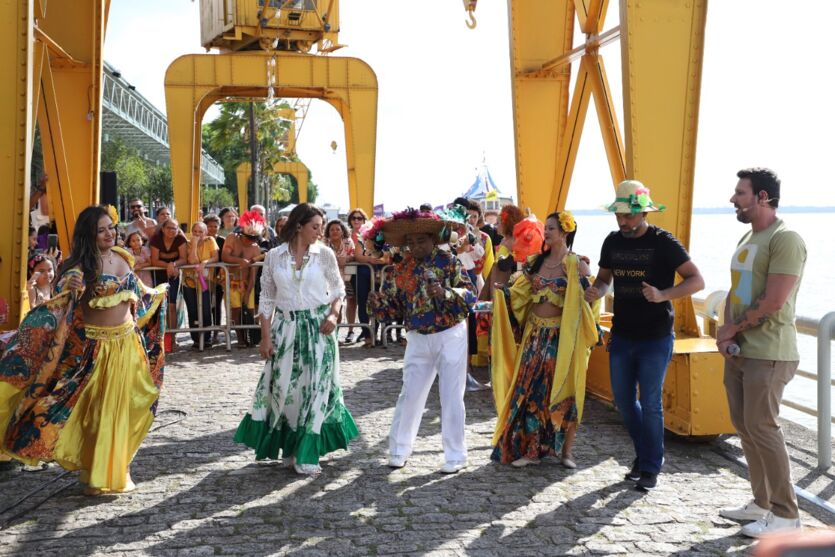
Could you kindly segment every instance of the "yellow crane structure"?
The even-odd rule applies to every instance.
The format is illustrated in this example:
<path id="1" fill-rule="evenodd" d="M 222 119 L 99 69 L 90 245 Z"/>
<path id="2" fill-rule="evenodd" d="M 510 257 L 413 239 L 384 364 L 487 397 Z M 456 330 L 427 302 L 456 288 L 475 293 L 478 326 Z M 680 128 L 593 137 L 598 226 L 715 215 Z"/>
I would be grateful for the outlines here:
<path id="1" fill-rule="evenodd" d="M 26 277 L 27 232 L 29 224 L 30 166 L 36 125 L 40 131 L 45 171 L 48 177 L 46 188 L 57 226 L 60 246 L 64 251 L 68 249 L 76 215 L 85 207 L 98 201 L 102 111 L 102 52 L 110 0 L 75 0 L 71 2 L 48 2 L 44 0 L 10 0 L 0 4 L 0 42 L 4 45 L 0 57 L 0 72 L 5 76 L 0 95 L 0 109 L 6 114 L 0 134 L 0 181 L 4 198 L 8 201 L 0 221 L 0 304 L 9 306 L 9 313 L 1 328 L 14 328 L 28 308 L 25 285 Z"/>
<path id="2" fill-rule="evenodd" d="M 603 28 L 609 0 L 508 0 L 510 52 L 518 200 L 541 216 L 565 204 L 590 99 L 593 95 L 613 183 L 625 178 L 639 178 L 669 205 L 667 211 L 652 218 L 689 246 L 696 141 L 707 0 L 619 0 L 620 23 L 610 31 Z M 339 0 L 201 0 L 201 39 L 205 48 L 220 48 L 221 54 L 185 55 L 171 62 L 165 77 L 172 173 L 177 214 L 186 224 L 195 221 L 198 209 L 201 125 L 210 104 L 226 98 L 316 98 L 332 104 L 344 120 L 350 204 L 370 210 L 373 204 L 377 105 L 377 76 L 363 60 L 328 55 L 339 49 Z M 2 181 L 11 185 L 12 200 L 0 231 L 0 298 L 10 301 L 11 314 L 5 326 L 15 326 L 25 305 L 24 264 L 28 220 L 29 166 L 35 120 L 42 130 L 49 185 L 62 245 L 66 249 L 74 216 L 84 206 L 97 200 L 101 112 L 101 53 L 109 0 L 82 0 L 48 3 L 44 0 L 10 0 L 0 4 L 0 23 L 6 45 L 0 58 L 6 79 L 1 100 L 8 124 L 0 133 Z M 720 364 L 711 341 L 701 338 L 690 299 L 676 302 L 676 346 L 664 396 L 669 428 L 684 434 L 711 434 L 728 430 L 727 411 L 714 394 L 721 391 Z M 614 39 L 621 41 L 624 134 L 620 131 L 600 49 Z M 589 386 L 606 390 L 599 354 L 590 373 Z M 475 27 L 476 0 L 464 0 L 470 28 Z M 570 88 L 572 64 L 578 66 L 573 92 Z M 584 40 L 575 47 L 575 33 L 582 33 Z"/>
<path id="3" fill-rule="evenodd" d="M 351 202 L 368 208 L 373 204 L 374 163 L 376 146 L 377 78 L 369 66 L 359 59 L 327 56 L 338 48 L 339 0 L 282 0 L 266 2 L 259 0 L 201 0 L 201 34 L 203 46 L 221 48 L 222 54 L 185 55 L 172 62 L 166 73 L 165 83 L 174 198 L 179 219 L 190 223 L 196 219 L 199 206 L 199 178 L 202 118 L 206 111 L 213 103 L 228 97 L 267 98 L 271 97 L 320 99 L 332 105 L 340 114 L 345 125 L 345 141 L 349 194 Z M 315 45 L 317 54 L 308 53 Z"/>

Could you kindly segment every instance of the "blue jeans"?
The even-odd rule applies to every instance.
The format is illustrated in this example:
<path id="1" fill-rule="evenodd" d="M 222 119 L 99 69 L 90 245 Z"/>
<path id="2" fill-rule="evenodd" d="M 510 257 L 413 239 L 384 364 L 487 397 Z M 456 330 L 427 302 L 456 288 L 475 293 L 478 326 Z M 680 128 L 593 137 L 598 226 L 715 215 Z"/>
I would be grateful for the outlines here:
<path id="1" fill-rule="evenodd" d="M 662 401 L 662 390 L 667 367 L 672 355 L 674 334 L 650 340 L 633 340 L 612 334 L 609 350 L 611 383 L 615 401 L 632 440 L 641 471 L 657 474 L 661 469 L 664 451 L 664 423 Z"/>

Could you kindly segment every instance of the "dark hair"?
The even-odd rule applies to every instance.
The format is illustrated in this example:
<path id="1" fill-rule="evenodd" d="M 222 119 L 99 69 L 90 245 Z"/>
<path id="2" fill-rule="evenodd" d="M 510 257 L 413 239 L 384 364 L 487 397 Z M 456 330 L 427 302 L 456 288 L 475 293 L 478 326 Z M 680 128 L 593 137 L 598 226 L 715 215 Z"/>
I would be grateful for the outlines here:
<path id="1" fill-rule="evenodd" d="M 422 211 L 432 211 L 433 209 L 430 203 L 424 203 L 419 206 L 419 210 Z"/>
<path id="2" fill-rule="evenodd" d="M 90 285 L 96 278 L 99 265 L 99 250 L 96 244 L 96 237 L 98 233 L 98 221 L 105 216 L 110 217 L 107 208 L 101 205 L 95 205 L 86 208 L 78 215 L 73 232 L 70 255 L 61 266 L 60 270 L 56 275 L 56 280 L 69 270 L 77 266 L 81 267 L 85 283 Z"/>
<path id="3" fill-rule="evenodd" d="M 534 274 L 538 272 L 542 265 L 546 256 L 549 254 L 550 251 L 543 239 L 541 252 L 531 264 L 527 266 L 527 272 L 530 274 Z M 577 228 L 575 224 L 575 229 L 566 235 L 566 244 L 569 252 L 571 252 L 576 234 Z M 548 215 L 545 220 L 552 219 L 556 220 L 559 227 L 562 231 L 562 227 L 559 221 L 560 212 L 558 211 Z"/>
<path id="4" fill-rule="evenodd" d="M 299 228 L 305 225 L 312 220 L 315 216 L 319 216 L 324 219 L 326 214 L 319 208 L 309 203 L 300 203 L 290 213 L 286 222 L 279 235 L 279 241 L 290 243 L 296 236 Z"/>
<path id="5" fill-rule="evenodd" d="M 479 217 L 483 217 L 483 211 L 480 203 L 472 199 L 466 207 L 468 210 L 472 210 L 477 212 Z"/>
<path id="6" fill-rule="evenodd" d="M 219 225 L 223 224 L 222 223 L 221 218 L 217 215 L 213 213 L 208 213 L 203 219 L 203 223 L 208 225 L 208 223 L 213 222 L 217 223 Z"/>
<path id="7" fill-rule="evenodd" d="M 366 212 L 361 208 L 358 207 L 350 211 L 347 216 L 347 220 L 350 222 L 351 218 L 356 214 L 360 214 L 366 221 L 368 220 L 368 216 Z"/>
<path id="8" fill-rule="evenodd" d="M 129 234 L 125 240 L 125 246 L 128 247 L 130 246 L 130 243 L 133 236 L 138 235 L 142 241 L 142 245 L 145 245 L 146 241 L 145 237 L 142 233 L 138 231 L 134 231 Z"/>
<path id="9" fill-rule="evenodd" d="M 741 179 L 750 179 L 753 194 L 758 198 L 761 191 L 767 192 L 767 201 L 772 208 L 777 208 L 779 204 L 781 182 L 774 171 L 770 169 L 762 167 L 754 167 L 741 170 L 737 173 L 737 177 Z"/>
<path id="10" fill-rule="evenodd" d="M 36 232 L 35 228 L 30 225 L 28 229 L 28 232 L 29 236 L 36 233 Z"/>
<path id="11" fill-rule="evenodd" d="M 324 233 L 325 239 L 329 241 L 329 237 L 330 229 L 334 226 L 339 226 L 342 231 L 343 238 L 350 238 L 350 232 L 348 228 L 344 222 L 338 219 L 333 219 L 327 223 Z"/>
<path id="12" fill-rule="evenodd" d="M 47 255 L 43 253 L 35 253 L 28 258 L 27 263 L 27 280 L 31 278 L 33 273 L 36 266 L 45 261 L 51 262 L 53 268 L 53 272 L 57 270 L 57 265 L 55 261 L 52 257 Z"/>
<path id="13" fill-rule="evenodd" d="M 158 218 L 160 214 L 163 210 L 168 210 L 170 215 L 171 213 L 171 212 L 169 208 L 166 206 L 165 205 L 158 207 L 155 211 L 155 218 Z"/>

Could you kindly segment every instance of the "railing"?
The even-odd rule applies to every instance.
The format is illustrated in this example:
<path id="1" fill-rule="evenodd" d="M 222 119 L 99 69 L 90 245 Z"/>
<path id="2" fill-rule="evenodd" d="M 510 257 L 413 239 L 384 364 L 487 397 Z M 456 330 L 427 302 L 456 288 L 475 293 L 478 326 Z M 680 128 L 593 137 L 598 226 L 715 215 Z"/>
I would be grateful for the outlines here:
<path id="1" fill-rule="evenodd" d="M 367 324 L 358 322 L 350 323 L 339 323 L 336 328 L 362 328 L 368 331 L 372 347 L 376 344 L 375 334 L 376 324 L 376 320 L 372 313 Z M 366 267 L 369 269 L 370 279 L 369 292 L 375 291 L 375 268 L 369 263 L 350 262 L 345 265 L 345 273 L 353 276 L 357 276 L 357 270 L 361 267 Z M 355 292 L 358 301 L 358 292 Z"/>
<path id="2" fill-rule="evenodd" d="M 405 325 L 401 324 L 394 323 L 383 327 L 382 333 L 382 343 L 384 348 L 388 348 L 388 333 L 393 330 L 398 329 L 405 329 Z M 385 281 L 386 274 L 393 270 L 394 265 L 386 265 L 381 269 L 380 274 L 380 289 Z"/>
<path id="3" fill-rule="evenodd" d="M 174 334 L 181 333 L 224 332 L 227 351 L 231 351 L 231 331 L 242 329 L 259 329 L 261 324 L 257 322 L 249 324 L 236 324 L 231 322 L 231 307 L 228 294 L 223 295 L 223 307 L 225 315 L 225 323 L 203 326 L 204 320 L 202 298 L 199 286 L 197 287 L 197 327 L 176 328 L 166 328 L 166 332 Z M 229 271 L 239 268 L 238 264 L 230 264 L 218 262 L 204 264 L 204 269 L 224 269 L 224 292 L 228 293 L 231 288 Z M 376 287 L 375 274 L 372 264 L 351 262 L 346 264 L 346 273 L 355 275 L 357 267 L 364 266 L 370 269 L 370 291 L 374 291 Z M 374 345 L 375 318 L 370 314 L 368 323 L 337 323 L 337 328 L 355 327 L 367 329 Z M 185 265 L 178 268 L 181 288 L 179 295 L 182 295 L 183 283 L 183 271 L 197 269 L 198 265 Z M 138 271 L 166 271 L 165 267 L 146 267 Z M 200 351 L 205 350 L 204 337 L 200 334 L 198 346 Z M 263 262 L 252 263 L 251 267 L 263 268 Z M 216 282 L 209 282 L 209 289 L 213 288 Z M 210 291 L 213 300 L 214 292 Z"/>
<path id="4" fill-rule="evenodd" d="M 785 406 L 817 418 L 818 428 L 818 466 L 822 469 L 828 469 L 832 462 L 832 424 L 835 420 L 832 415 L 831 396 L 831 389 L 835 384 L 832 378 L 831 361 L 831 341 L 835 339 L 835 311 L 827 314 L 819 320 L 805 317 L 796 317 L 796 325 L 798 333 L 815 337 L 817 341 L 817 373 L 798 369 L 795 374 L 805 379 L 817 381 L 817 409 L 786 399 L 781 402 Z M 693 298 L 693 302 L 698 315 L 705 320 L 705 331 L 714 336 L 719 312 L 724 306 L 724 299 L 727 293 L 723 291 L 712 292 L 706 299 Z"/>

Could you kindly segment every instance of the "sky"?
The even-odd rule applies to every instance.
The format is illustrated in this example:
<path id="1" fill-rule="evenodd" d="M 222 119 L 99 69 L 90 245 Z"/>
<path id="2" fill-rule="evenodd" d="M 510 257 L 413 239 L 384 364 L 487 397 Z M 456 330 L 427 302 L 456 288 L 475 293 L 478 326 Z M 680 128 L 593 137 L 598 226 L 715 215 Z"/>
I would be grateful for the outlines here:
<path id="1" fill-rule="evenodd" d="M 342 0 L 340 43 L 347 45 L 335 55 L 362 58 L 377 72 L 379 86 L 375 203 L 385 203 L 387 211 L 421 203 L 444 204 L 470 187 L 483 158 L 500 190 L 515 196 L 516 186 L 509 65 L 507 1 L 487 0 L 478 3 L 476 30 L 467 29 L 461 1 L 427 0 L 414 4 L 387 0 Z M 835 105 L 830 101 L 835 75 L 827 69 L 833 47 L 827 33 L 809 22 L 835 20 L 835 1 L 812 0 L 792 9 L 784 0 L 713 0 L 708 8 L 694 195 L 694 207 L 726 206 L 740 168 L 765 165 L 777 171 L 783 182 L 781 206 L 835 206 L 835 193 L 829 173 L 817 169 L 835 153 Z M 199 2 L 186 0 L 112 0 L 104 55 L 138 91 L 164 112 L 164 74 L 169 63 L 182 54 L 206 52 L 200 45 Z M 297 150 L 319 186 L 319 203 L 330 202 L 346 211 L 348 203 L 343 124 L 337 112 L 324 102 L 313 100 L 299 137 Z M 567 203 L 569 209 L 595 208 L 609 202 L 613 189 L 594 110 L 590 106 Z M 620 49 L 616 42 L 602 49 L 617 111 L 622 116 Z M 618 3 L 611 1 L 605 30 L 618 24 Z"/>

